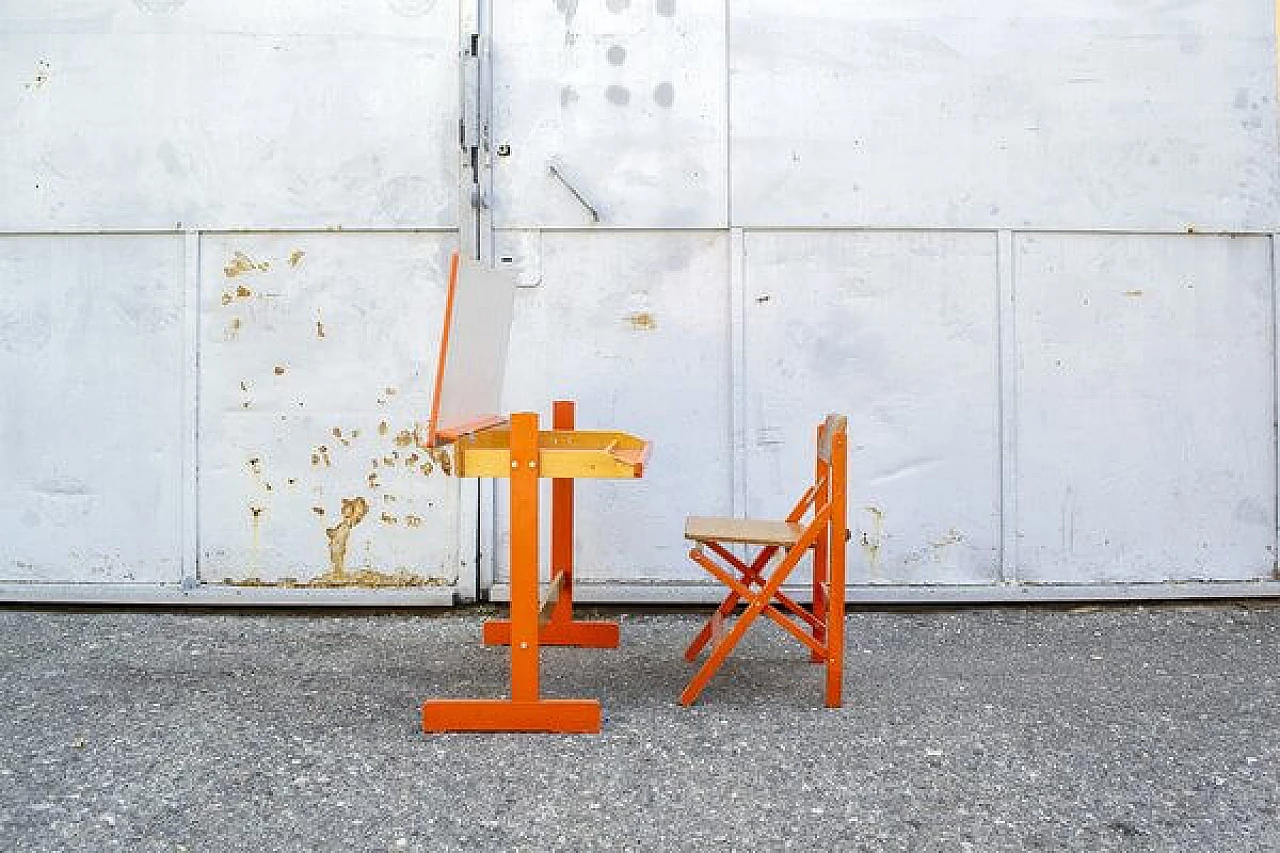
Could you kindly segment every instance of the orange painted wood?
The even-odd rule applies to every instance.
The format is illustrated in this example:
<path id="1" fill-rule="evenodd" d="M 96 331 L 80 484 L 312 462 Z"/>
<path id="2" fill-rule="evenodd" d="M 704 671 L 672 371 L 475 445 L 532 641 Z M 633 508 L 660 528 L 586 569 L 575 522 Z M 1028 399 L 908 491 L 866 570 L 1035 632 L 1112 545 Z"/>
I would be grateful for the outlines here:
<path id="1" fill-rule="evenodd" d="M 825 623 L 828 612 L 827 599 L 825 593 L 828 576 L 830 536 L 825 536 L 820 539 L 813 552 L 812 571 L 813 600 L 812 609 L 819 622 L 814 629 L 814 638 L 821 643 L 825 643 L 827 634 Z M 821 484 L 815 494 L 815 510 L 820 510 L 827 505 L 831 490 L 831 484 L 829 460 L 831 456 L 831 439 L 827 436 L 829 419 L 816 429 L 815 483 Z M 823 662 L 827 657 L 814 652 L 811 656 L 811 662 Z"/>
<path id="2" fill-rule="evenodd" d="M 601 709 L 598 701 L 553 699 L 529 701 L 456 699 L 438 699 L 425 702 L 422 708 L 422 725 L 424 732 L 535 732 L 558 733 L 599 733 L 601 726 Z"/>
<path id="3" fill-rule="evenodd" d="M 548 622 L 539 627 L 539 644 L 547 646 L 574 646 L 588 648 L 617 648 L 620 640 L 620 631 L 618 623 L 610 621 L 571 620 L 563 622 Z M 483 641 L 485 645 L 506 645 L 510 643 L 511 629 L 509 620 L 497 619 L 485 622 L 483 626 Z"/>
<path id="4" fill-rule="evenodd" d="M 829 525 L 831 545 L 830 553 L 828 610 L 826 619 L 827 633 L 826 643 L 828 651 L 826 690 L 826 706 L 842 707 L 845 611 L 847 519 L 847 435 L 841 423 L 841 429 L 834 434 L 831 461 L 831 480 L 833 484 L 830 497 L 831 517 Z"/>
<path id="5" fill-rule="evenodd" d="M 553 575 L 558 572 L 563 574 L 563 581 L 558 598 L 553 608 L 550 621 L 559 624 L 572 620 L 573 599 L 574 515 L 574 480 L 557 478 L 552 480 L 551 571 Z M 560 400 L 553 402 L 552 428 L 556 430 L 573 430 L 575 425 L 575 404 L 571 401 Z"/>
<path id="6" fill-rule="evenodd" d="M 434 447 L 440 440 L 436 433 L 438 425 L 441 396 L 446 366 L 449 337 L 459 274 L 460 252 L 454 251 L 451 256 L 442 331 L 432 398 L 432 406 L 429 419 L 427 446 Z"/>
<path id="7" fill-rule="evenodd" d="M 691 705 L 757 617 L 765 614 L 809 649 L 811 660 L 826 665 L 825 702 L 828 707 L 841 707 L 843 683 L 845 587 L 847 529 L 847 418 L 832 414 L 817 428 L 813 485 L 806 492 L 783 522 L 767 522 L 755 520 L 692 517 L 686 523 L 686 537 L 698 543 L 688 556 L 730 590 L 685 652 L 685 658 L 691 661 L 709 644 L 711 652 L 680 695 L 681 704 Z M 808 552 L 813 556 L 813 606 L 807 611 L 780 591 L 782 584 Z M 750 544 L 762 547 L 750 564 L 737 557 L 724 543 Z M 724 631 L 725 620 L 742 601 L 747 607 L 728 631 Z M 765 577 L 769 562 L 781 551 L 782 559 Z M 704 547 L 723 562 L 718 564 Z"/>
<path id="8" fill-rule="evenodd" d="M 511 700 L 428 700 L 423 706 L 423 731 L 496 731 L 593 733 L 600 731 L 600 706 L 596 700 L 540 700 L 539 651 L 541 645 L 566 645 L 611 649 L 619 644 L 619 625 L 609 621 L 574 621 L 573 616 L 573 479 L 552 477 L 551 570 L 560 593 L 553 604 L 546 604 L 551 617 L 540 625 L 543 603 L 539 599 L 539 532 L 540 436 L 537 413 L 513 414 L 503 435 L 511 468 L 504 462 L 502 474 L 510 477 L 510 618 L 486 622 L 483 631 L 485 644 L 511 646 Z M 553 430 L 574 431 L 574 403 L 557 400 L 553 412 Z"/>
<path id="9" fill-rule="evenodd" d="M 539 556 L 538 506 L 539 500 L 538 441 L 538 415 L 528 412 L 512 414 L 510 449 L 511 465 L 510 488 L 510 602 L 512 699 L 517 702 L 529 702 L 537 699 L 539 692 L 538 618 L 539 602 L 538 574 Z"/>
<path id="10" fill-rule="evenodd" d="M 436 427 L 429 434 L 427 446 L 434 446 L 432 436 L 436 444 L 443 444 L 457 441 L 461 437 L 485 430 L 504 425 L 509 421 L 505 416 L 491 415 L 477 418 L 460 424 L 447 427 Z"/>

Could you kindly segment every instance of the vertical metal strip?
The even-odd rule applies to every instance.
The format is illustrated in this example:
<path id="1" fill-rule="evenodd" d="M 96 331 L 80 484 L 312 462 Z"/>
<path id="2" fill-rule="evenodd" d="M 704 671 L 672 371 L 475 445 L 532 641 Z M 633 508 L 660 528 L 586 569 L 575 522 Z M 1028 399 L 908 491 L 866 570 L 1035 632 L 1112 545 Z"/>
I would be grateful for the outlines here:
<path id="1" fill-rule="evenodd" d="M 181 460 L 181 476 L 179 516 L 181 527 L 180 585 L 185 589 L 198 587 L 199 543 L 199 448 L 200 414 L 199 374 L 200 354 L 200 231 L 188 230 L 183 233 L 184 256 L 183 277 L 183 300 L 181 418 L 182 428 L 180 456 Z"/>
<path id="2" fill-rule="evenodd" d="M 474 478 L 452 478 L 458 495 L 457 503 L 458 513 L 456 532 L 458 547 L 454 555 L 454 561 L 458 568 L 454 584 L 455 601 L 477 601 L 480 578 L 479 561 L 481 557 L 480 540 L 478 536 L 480 505 L 478 490 L 479 480 Z"/>
<path id="3" fill-rule="evenodd" d="M 488 110 L 486 88 L 489 77 L 490 0 L 459 0 L 458 39 L 459 123 L 458 223 L 460 252 L 481 261 L 491 256 L 491 240 L 484 237 L 490 224 L 485 204 L 489 194 L 486 163 Z M 464 578 L 460 570 L 456 591 L 463 600 L 486 600 L 488 591 L 493 582 L 493 522 L 495 507 L 494 489 L 489 481 L 467 481 L 459 485 L 459 565 L 473 568 Z"/>
<path id="4" fill-rule="evenodd" d="M 1272 445 L 1276 467 L 1275 484 L 1275 495 L 1276 501 L 1273 509 L 1277 525 L 1273 554 L 1272 578 L 1280 581 L 1280 424 L 1280 348 L 1280 285 L 1280 233 L 1272 233 L 1270 237 L 1271 253 L 1271 270 L 1272 334 L 1271 348 L 1273 360 L 1273 377 L 1272 422 L 1273 428 Z"/>
<path id="5" fill-rule="evenodd" d="M 466 256 L 479 259 L 480 255 L 480 207 L 479 175 L 472 154 L 478 145 L 479 103 L 479 60 L 475 52 L 474 36 L 478 39 L 481 15 L 480 8 L 485 0 L 460 0 L 458 23 L 458 107 L 459 111 L 458 192 L 457 203 L 460 251 Z"/>
<path id="6" fill-rule="evenodd" d="M 725 196 L 726 226 L 730 228 L 734 227 L 733 192 L 733 161 L 732 102 L 732 0 L 725 0 L 724 9 L 724 71 L 725 90 L 724 94 L 725 172 Z"/>
<path id="7" fill-rule="evenodd" d="M 494 236 L 494 220 L 492 207 L 493 191 L 492 123 L 493 119 L 493 68 L 491 47 L 494 33 L 492 0 L 477 0 L 477 55 L 476 102 L 478 158 L 478 171 L 476 179 L 480 195 L 480 205 L 477 211 L 478 245 L 478 258 L 491 265 L 495 264 Z"/>
<path id="8" fill-rule="evenodd" d="M 742 228 L 731 228 L 729 244 L 730 257 L 729 306 L 730 379 L 731 398 L 730 418 L 731 462 L 730 467 L 731 515 L 742 516 L 746 513 L 746 365 L 745 342 L 745 293 L 744 266 L 745 236 Z"/>
<path id="9" fill-rule="evenodd" d="M 1017 583 L 1018 577 L 1017 451 L 1017 436 L 1018 380 L 1017 359 L 1015 234 L 1006 228 L 997 233 L 998 322 L 997 334 L 999 387 L 998 392 L 1001 474 L 1000 501 L 1000 524 L 1001 538 L 999 564 L 1001 582 L 1009 584 Z"/>

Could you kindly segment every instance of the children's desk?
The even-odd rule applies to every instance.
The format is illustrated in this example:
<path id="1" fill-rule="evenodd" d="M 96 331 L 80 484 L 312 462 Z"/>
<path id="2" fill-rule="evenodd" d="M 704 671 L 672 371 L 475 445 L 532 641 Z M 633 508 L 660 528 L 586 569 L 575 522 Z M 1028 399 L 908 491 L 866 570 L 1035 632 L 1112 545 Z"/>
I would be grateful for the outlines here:
<path id="1" fill-rule="evenodd" d="M 634 479 L 642 476 L 650 448 L 649 442 L 617 430 L 577 430 L 573 401 L 554 402 L 551 429 L 541 429 L 537 412 L 498 413 L 514 299 L 514 283 L 509 276 L 453 254 L 427 442 L 430 447 L 453 445 L 455 475 L 509 479 L 510 569 L 510 618 L 486 622 L 482 636 L 487 645 L 508 645 L 511 650 L 511 694 L 507 699 L 431 699 L 422 708 L 423 729 L 428 732 L 471 731 L 599 732 L 601 721 L 600 705 L 596 699 L 543 699 L 539 693 L 539 651 L 541 645 L 567 645 L 609 649 L 619 644 L 618 623 L 573 619 L 574 480 L 582 478 Z M 539 571 L 540 480 L 551 479 L 551 581 L 540 596 Z"/>

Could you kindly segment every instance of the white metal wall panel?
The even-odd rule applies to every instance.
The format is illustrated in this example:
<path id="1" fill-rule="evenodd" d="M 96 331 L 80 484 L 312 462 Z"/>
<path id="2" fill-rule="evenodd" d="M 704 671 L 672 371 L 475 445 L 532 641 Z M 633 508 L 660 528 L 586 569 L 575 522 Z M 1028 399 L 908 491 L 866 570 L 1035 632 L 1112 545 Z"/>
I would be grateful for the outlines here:
<path id="1" fill-rule="evenodd" d="M 733 224 L 738 225 L 876 225 L 1098 229 L 1270 229 L 1277 221 L 1275 4 L 1261 0 L 1196 0 L 1164 4 L 1093 0 L 1065 3 L 1043 0 L 813 0 L 733 0 L 730 29 Z"/>
<path id="2" fill-rule="evenodd" d="M 553 163 L 607 225 L 637 227 L 707 227 L 725 224 L 727 171 L 725 127 L 724 4 L 700 2 L 617 2 L 565 0 L 534 3 L 502 0 L 493 4 L 494 145 L 510 145 L 510 156 L 498 156 L 494 163 L 492 204 L 498 226 L 579 226 L 593 223 L 589 212 L 549 170 Z"/>
<path id="3" fill-rule="evenodd" d="M 5 398 L 0 407 L 0 512 L 6 520 L 0 540 L 0 580 L 107 582 L 177 582 L 180 572 L 183 409 L 183 241 L 175 236 L 30 236 L 0 236 L 0 382 Z"/>
<path id="4" fill-rule="evenodd" d="M 747 232 L 743 260 L 746 423 L 746 508 L 749 515 L 780 518 L 812 479 L 814 427 L 831 410 L 850 416 L 850 581 L 864 583 L 943 584 L 991 582 L 999 578 L 1000 502 L 996 235 L 984 233 L 818 232 Z"/>
<path id="5" fill-rule="evenodd" d="M 457 239 L 449 233 L 396 234 L 208 234 L 201 243 L 201 429 L 199 434 L 201 578 L 206 581 L 317 581 L 333 573 L 340 563 L 346 573 L 379 572 L 384 580 L 452 581 L 459 572 L 457 479 L 448 475 L 445 461 L 413 445 L 418 424 L 427 418 L 446 283 L 447 258 Z M 342 532 L 344 503 L 353 517 Z"/>
<path id="6" fill-rule="evenodd" d="M 576 399 L 578 426 L 622 429 L 654 442 L 653 461 L 639 480 L 577 482 L 577 575 L 585 580 L 625 581 L 704 579 L 687 557 L 682 525 L 687 514 L 731 514 L 727 237 L 723 233 L 599 232 L 544 233 L 542 243 L 543 284 L 518 291 L 505 394 L 510 411 L 535 410 L 549 420 L 552 399 Z M 507 557 L 505 489 L 500 489 L 495 516 L 498 541 L 494 553 L 499 579 L 507 577 Z"/>
<path id="7" fill-rule="evenodd" d="M 1145 581 L 1270 578 L 1275 567 L 1276 509 L 1274 354 L 1270 245 L 1266 237 L 1018 235 L 1015 242 L 1018 355 L 1017 503 L 1018 579 L 1036 582 Z"/>
<path id="8" fill-rule="evenodd" d="M 376 226 L 450 226 L 456 221 L 457 55 L 457 3 L 432 0 L 396 0 L 358 4 L 342 0 L 194 3 L 177 0 L 84 0 L 74 3 L 5 3 L 0 12 L 0 138 L 6 142 L 0 162 L 0 229 Z"/>

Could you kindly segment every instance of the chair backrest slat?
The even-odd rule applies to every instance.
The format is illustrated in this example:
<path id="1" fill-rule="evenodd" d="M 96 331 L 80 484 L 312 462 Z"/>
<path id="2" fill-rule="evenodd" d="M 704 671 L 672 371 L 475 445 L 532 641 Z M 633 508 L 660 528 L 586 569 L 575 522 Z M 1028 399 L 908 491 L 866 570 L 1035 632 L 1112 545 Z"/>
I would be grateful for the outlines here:
<path id="1" fill-rule="evenodd" d="M 829 414 L 826 418 L 820 432 L 818 447 L 819 458 L 823 461 L 830 464 L 834 437 L 838 433 L 844 433 L 847 429 L 847 416 L 836 414 Z"/>

